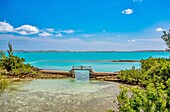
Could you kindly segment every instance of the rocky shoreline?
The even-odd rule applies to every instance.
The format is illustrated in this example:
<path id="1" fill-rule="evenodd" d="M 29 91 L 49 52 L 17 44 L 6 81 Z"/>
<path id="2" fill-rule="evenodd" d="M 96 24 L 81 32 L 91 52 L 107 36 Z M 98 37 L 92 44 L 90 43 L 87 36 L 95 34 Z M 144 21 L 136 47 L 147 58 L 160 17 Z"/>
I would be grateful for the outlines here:
<path id="1" fill-rule="evenodd" d="M 60 71 L 50 70 L 38 70 L 37 74 L 31 74 L 27 73 L 23 74 L 18 74 L 6 73 L 5 71 L 1 72 L 3 71 L 0 72 L 1 74 L 5 74 L 3 75 L 8 79 L 12 80 L 13 81 L 19 81 L 25 79 L 31 79 L 29 80 L 38 79 L 58 79 L 69 78 L 73 78 L 69 73 L 69 72 Z M 92 79 L 106 81 L 113 81 L 118 82 L 120 81 L 118 77 L 118 73 L 112 74 L 114 73 L 110 74 L 106 73 L 104 75 L 104 71 L 103 73 L 101 72 L 96 72 L 96 73 L 95 77 L 89 78 Z"/>
<path id="2" fill-rule="evenodd" d="M 112 60 L 112 62 L 140 62 L 140 60 Z"/>

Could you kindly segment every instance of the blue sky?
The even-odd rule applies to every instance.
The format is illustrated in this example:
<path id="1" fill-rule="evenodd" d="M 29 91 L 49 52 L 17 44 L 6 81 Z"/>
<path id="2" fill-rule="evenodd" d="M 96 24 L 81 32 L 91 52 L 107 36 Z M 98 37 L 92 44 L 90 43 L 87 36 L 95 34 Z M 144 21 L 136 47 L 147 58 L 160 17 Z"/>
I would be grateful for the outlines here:
<path id="1" fill-rule="evenodd" d="M 170 0 L 0 0 L 0 49 L 6 49 L 8 41 L 12 43 L 15 49 L 30 50 L 98 50 L 156 50 L 165 49 L 166 47 L 164 43 L 161 39 L 162 31 L 170 29 L 170 19 L 169 8 Z"/>

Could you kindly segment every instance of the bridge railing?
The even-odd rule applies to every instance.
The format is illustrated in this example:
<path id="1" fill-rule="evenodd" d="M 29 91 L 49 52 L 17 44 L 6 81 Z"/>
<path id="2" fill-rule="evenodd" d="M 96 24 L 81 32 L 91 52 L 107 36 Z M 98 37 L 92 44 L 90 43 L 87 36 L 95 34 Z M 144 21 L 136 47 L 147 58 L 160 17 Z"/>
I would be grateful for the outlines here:
<path id="1" fill-rule="evenodd" d="M 92 69 L 91 66 L 72 66 L 72 69 L 75 70 L 91 70 Z"/>

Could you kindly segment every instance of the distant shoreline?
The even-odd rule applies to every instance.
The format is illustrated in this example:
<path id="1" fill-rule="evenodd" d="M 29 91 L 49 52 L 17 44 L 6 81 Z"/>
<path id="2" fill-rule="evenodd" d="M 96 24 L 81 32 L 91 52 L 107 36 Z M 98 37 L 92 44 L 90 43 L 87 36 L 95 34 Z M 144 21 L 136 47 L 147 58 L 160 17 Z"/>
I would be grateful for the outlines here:
<path id="1" fill-rule="evenodd" d="M 170 52 L 170 51 L 166 50 L 141 50 L 127 51 L 73 51 L 65 50 L 61 51 L 57 50 L 15 50 L 15 52 L 27 52 L 25 53 L 32 52 Z"/>

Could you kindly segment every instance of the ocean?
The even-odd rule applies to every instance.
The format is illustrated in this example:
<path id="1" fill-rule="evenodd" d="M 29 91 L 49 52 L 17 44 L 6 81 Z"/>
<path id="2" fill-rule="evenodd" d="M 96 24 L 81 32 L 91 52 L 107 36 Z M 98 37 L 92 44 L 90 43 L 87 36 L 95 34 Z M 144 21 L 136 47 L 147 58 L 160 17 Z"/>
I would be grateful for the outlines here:
<path id="1" fill-rule="evenodd" d="M 97 71 L 102 72 L 100 71 L 107 72 L 114 72 L 119 71 L 123 69 L 128 69 L 134 66 L 137 68 L 141 67 L 139 62 L 110 62 L 113 60 L 137 60 L 146 59 L 150 57 L 159 58 L 157 57 L 167 58 L 170 56 L 170 52 L 15 52 L 15 55 L 17 55 L 20 57 L 25 58 L 27 64 L 28 63 L 29 63 L 34 66 L 42 69 L 46 69 L 61 70 L 67 71 L 71 70 L 72 66 L 91 66 L 94 71 Z"/>

